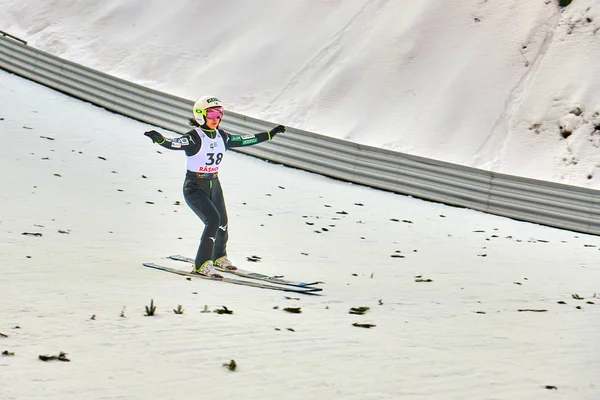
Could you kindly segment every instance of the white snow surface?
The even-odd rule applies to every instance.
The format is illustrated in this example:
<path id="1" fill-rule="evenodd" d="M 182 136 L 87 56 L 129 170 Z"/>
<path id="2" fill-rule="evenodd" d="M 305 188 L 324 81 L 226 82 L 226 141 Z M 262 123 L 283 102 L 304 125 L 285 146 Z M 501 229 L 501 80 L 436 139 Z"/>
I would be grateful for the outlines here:
<path id="1" fill-rule="evenodd" d="M 27 40 L 31 45 L 73 61 L 166 92 L 191 99 L 207 94 L 218 95 L 230 110 L 317 133 L 374 146 L 503 173 L 585 187 L 600 189 L 598 150 L 600 146 L 600 82 L 597 69 L 600 62 L 600 3 L 596 0 L 575 0 L 567 8 L 559 8 L 557 0 L 416 0 L 285 0 L 168 1 L 117 0 L 68 2 L 60 0 L 0 0 L 0 29 Z"/>
<path id="2" fill-rule="evenodd" d="M 220 171 L 230 215 L 229 256 L 242 267 L 294 279 L 324 281 L 322 296 L 298 295 L 183 277 L 142 267 L 145 260 L 187 270 L 189 265 L 165 259 L 171 253 L 194 255 L 203 225 L 185 205 L 181 191 L 185 161 L 183 155 L 152 144 L 142 133 L 152 127 L 84 103 L 5 72 L 0 72 L 0 164 L 3 174 L 0 185 L 0 400 L 45 399 L 398 399 L 597 400 L 599 396 L 600 271 L 598 264 L 600 238 L 455 208 L 337 181 L 229 151 Z M 39 355 L 57 355 L 63 351 L 71 362 L 41 361 Z M 348 313 L 355 307 L 370 307 L 364 316 Z M 155 316 L 144 315 L 152 299 L 157 308 Z M 234 311 L 230 316 L 212 312 L 224 306 Z M 301 307 L 300 314 L 284 312 L 285 307 Z M 223 366 L 233 360 L 238 364 L 234 372 Z M 262 258 L 257 264 L 245 260 L 254 255 Z M 180 304 L 185 312 L 179 315 L 173 312 Z M 370 328 L 356 327 L 354 323 L 376 325 Z"/>

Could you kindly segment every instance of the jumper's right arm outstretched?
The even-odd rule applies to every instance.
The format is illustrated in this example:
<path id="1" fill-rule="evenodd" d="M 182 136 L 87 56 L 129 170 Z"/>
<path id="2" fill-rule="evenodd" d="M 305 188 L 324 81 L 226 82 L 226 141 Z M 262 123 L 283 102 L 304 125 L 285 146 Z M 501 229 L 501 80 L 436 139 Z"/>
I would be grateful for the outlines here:
<path id="1" fill-rule="evenodd" d="M 198 145 L 188 131 L 188 133 L 178 138 L 169 138 L 165 137 L 160 133 L 155 130 L 144 132 L 144 135 L 150 137 L 153 141 L 153 142 L 158 144 L 165 148 L 173 150 L 189 150 L 193 147 L 199 146 Z M 196 137 L 196 141 L 198 140 Z"/>

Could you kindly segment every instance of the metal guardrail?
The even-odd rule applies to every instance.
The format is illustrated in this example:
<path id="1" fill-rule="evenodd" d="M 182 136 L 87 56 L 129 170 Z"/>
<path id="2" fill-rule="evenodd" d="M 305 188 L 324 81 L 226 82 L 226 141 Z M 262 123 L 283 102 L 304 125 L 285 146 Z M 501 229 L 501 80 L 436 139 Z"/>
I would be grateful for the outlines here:
<path id="1" fill-rule="evenodd" d="M 362 145 L 288 127 L 286 135 L 279 135 L 276 140 L 237 151 L 275 162 L 339 179 L 389 191 L 456 206 L 464 207 L 502 216 L 596 235 L 600 235 L 600 191 L 501 174 Z M 192 101 L 147 88 L 74 63 L 15 41 L 0 36 L 0 68 L 115 112 L 179 133 L 188 132 L 187 118 L 191 115 Z M 275 124 L 228 111 L 222 126 L 231 133 L 247 133 L 268 130 Z"/>
<path id="2" fill-rule="evenodd" d="M 25 45 L 27 45 L 27 43 L 26 41 L 8 33 L 1 30 L 0 31 L 0 35 L 10 38 L 19 42 Z"/>

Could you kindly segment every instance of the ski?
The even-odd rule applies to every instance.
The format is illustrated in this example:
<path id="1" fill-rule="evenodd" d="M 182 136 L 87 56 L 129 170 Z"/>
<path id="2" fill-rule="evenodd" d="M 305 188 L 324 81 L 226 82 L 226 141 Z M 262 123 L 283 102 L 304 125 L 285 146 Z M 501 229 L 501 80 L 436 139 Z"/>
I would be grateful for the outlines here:
<path id="1" fill-rule="evenodd" d="M 145 262 L 143 266 L 188 277 L 205 279 L 213 281 L 217 281 L 234 284 L 266 289 L 267 289 L 306 294 L 313 294 L 323 290 L 320 288 L 295 288 L 275 285 L 271 285 L 258 282 L 248 281 L 238 279 L 223 277 L 225 278 L 213 278 L 206 276 L 167 267 L 153 263 Z"/>
<path id="2" fill-rule="evenodd" d="M 214 268 L 219 271 L 233 274 L 238 276 L 247 278 L 260 280 L 278 284 L 283 285 L 299 287 L 309 287 L 323 282 L 318 281 L 312 282 L 293 281 L 284 279 L 279 277 L 266 275 L 238 268 L 234 270 L 219 267 L 215 264 Z M 175 260 L 189 263 L 193 264 L 195 260 L 189 257 L 184 256 L 180 255 L 172 255 L 168 258 Z"/>

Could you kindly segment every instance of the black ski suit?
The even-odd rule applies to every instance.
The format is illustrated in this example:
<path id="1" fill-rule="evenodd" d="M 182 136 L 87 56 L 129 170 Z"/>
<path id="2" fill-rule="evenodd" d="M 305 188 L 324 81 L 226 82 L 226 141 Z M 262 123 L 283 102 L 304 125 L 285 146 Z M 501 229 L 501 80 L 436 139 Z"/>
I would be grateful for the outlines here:
<path id="1" fill-rule="evenodd" d="M 157 142 L 163 147 L 173 150 L 184 150 L 188 159 L 188 167 L 183 187 L 184 198 L 187 204 L 204 223 L 205 227 L 200 240 L 200 244 L 195 259 L 195 267 L 198 269 L 208 261 L 214 261 L 227 255 L 226 248 L 228 237 L 228 220 L 224 197 L 218 175 L 218 166 L 222 160 L 224 151 L 230 148 L 253 145 L 273 138 L 277 132 L 286 130 L 282 125 L 271 132 L 263 132 L 252 135 L 238 135 L 230 134 L 221 129 L 210 130 L 203 128 L 193 129 L 178 138 L 163 138 L 163 142 Z M 224 147 L 222 152 L 212 152 L 213 143 L 221 143 L 219 137 L 223 140 Z M 201 135 L 206 137 L 210 143 L 203 144 Z M 193 164 L 193 170 L 190 170 L 190 164 Z"/>

